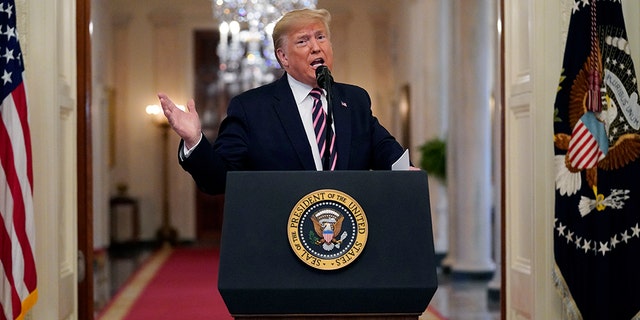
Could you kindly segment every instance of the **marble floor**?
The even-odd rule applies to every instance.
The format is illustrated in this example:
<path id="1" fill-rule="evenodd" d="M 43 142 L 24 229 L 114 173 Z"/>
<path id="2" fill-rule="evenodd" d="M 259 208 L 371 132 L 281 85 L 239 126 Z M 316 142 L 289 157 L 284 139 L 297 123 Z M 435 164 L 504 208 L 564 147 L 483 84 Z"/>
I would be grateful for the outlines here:
<path id="1" fill-rule="evenodd" d="M 489 290 L 489 280 L 464 279 L 439 270 L 438 275 L 438 288 L 430 304 L 429 312 L 422 316 L 419 320 L 496 320 L 501 319 L 500 310 L 499 292 L 495 289 Z M 96 298 L 103 301 L 96 301 L 96 312 L 99 313 L 101 308 L 108 304 L 108 301 L 137 269 L 142 266 L 151 253 L 148 247 L 128 254 L 119 254 L 111 257 L 106 274 L 100 279 L 104 279 L 102 283 L 96 282 Z"/>
<path id="2" fill-rule="evenodd" d="M 453 320 L 497 320 L 501 319 L 499 293 L 497 289 L 489 289 L 489 280 L 457 279 L 448 274 L 439 271 L 439 284 L 435 294 L 431 301 L 430 306 L 438 312 L 444 319 Z"/>

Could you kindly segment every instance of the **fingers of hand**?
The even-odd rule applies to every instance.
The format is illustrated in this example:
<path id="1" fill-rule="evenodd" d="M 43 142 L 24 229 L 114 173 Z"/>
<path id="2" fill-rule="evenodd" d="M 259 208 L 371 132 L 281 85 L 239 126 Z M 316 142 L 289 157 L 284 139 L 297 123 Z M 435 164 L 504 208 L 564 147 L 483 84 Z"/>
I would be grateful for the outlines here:
<path id="1" fill-rule="evenodd" d="M 187 112 L 195 112 L 195 101 L 192 99 L 190 99 L 187 103 Z"/>
<path id="2" fill-rule="evenodd" d="M 161 105 L 163 110 L 165 114 L 170 113 L 176 108 L 175 104 L 167 97 L 165 96 L 160 98 Z"/>

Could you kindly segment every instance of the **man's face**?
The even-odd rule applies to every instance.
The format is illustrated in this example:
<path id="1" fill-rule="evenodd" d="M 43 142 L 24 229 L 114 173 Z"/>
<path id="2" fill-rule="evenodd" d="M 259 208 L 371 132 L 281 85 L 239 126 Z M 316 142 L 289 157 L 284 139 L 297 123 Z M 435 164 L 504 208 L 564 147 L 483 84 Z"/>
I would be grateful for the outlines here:
<path id="1" fill-rule="evenodd" d="M 316 68 L 321 65 L 326 65 L 331 71 L 333 64 L 333 55 L 332 46 L 326 29 L 322 22 L 318 21 L 300 25 L 287 34 L 283 46 L 275 51 L 278 56 L 285 71 L 297 80 L 313 87 L 317 87 L 315 72 Z"/>

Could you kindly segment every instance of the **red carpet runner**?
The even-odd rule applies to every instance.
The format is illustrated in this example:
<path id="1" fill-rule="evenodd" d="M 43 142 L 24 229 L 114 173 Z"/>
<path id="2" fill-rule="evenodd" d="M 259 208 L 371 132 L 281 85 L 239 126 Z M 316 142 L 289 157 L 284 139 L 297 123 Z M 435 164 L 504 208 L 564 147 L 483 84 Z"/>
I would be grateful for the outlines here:
<path id="1" fill-rule="evenodd" d="M 176 248 L 160 250 L 134 275 L 132 279 L 114 299 L 99 319 L 106 320 L 125 319 L 129 320 L 150 319 L 158 320 L 193 319 L 212 319 L 221 320 L 232 319 L 217 289 L 217 284 L 219 253 L 218 249 L 208 248 Z"/>
<path id="2" fill-rule="evenodd" d="M 154 319 L 158 320 L 165 319 L 232 319 L 222 299 L 217 290 L 217 282 L 219 251 L 209 248 L 177 248 L 171 255 L 144 290 L 133 306 L 125 319 Z"/>
<path id="3" fill-rule="evenodd" d="M 142 319 L 167 320 L 185 319 L 194 320 L 228 320 L 232 319 L 217 289 L 217 283 L 219 256 L 219 249 L 209 248 L 164 248 L 155 253 L 133 276 L 97 319 L 104 320 L 138 320 Z M 447 320 L 430 306 L 419 320 Z"/>

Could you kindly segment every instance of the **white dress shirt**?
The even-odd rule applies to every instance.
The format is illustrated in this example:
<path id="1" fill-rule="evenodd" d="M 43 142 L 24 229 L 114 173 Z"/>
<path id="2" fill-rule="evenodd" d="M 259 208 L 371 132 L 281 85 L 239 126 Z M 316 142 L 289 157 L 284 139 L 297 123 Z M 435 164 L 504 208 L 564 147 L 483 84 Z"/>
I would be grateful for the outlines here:
<path id="1" fill-rule="evenodd" d="M 313 125 L 312 108 L 313 110 L 313 99 L 309 94 L 313 88 L 303 83 L 296 80 L 291 76 L 287 74 L 289 84 L 293 93 L 299 112 L 312 152 L 317 171 L 323 171 L 322 162 L 319 149 L 316 140 L 315 131 Z M 327 111 L 327 106 L 326 93 L 322 89 L 323 93 L 321 96 L 322 106 L 325 112 Z"/>

